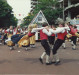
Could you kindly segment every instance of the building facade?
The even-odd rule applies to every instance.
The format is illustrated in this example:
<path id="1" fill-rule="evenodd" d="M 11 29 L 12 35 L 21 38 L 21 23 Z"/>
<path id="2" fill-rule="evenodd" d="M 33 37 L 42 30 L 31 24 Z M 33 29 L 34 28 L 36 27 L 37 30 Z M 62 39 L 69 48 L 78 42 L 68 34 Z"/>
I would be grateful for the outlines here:
<path id="1" fill-rule="evenodd" d="M 64 15 L 63 16 L 65 17 L 63 18 L 68 17 L 72 19 L 78 15 L 79 15 L 79 0 L 63 0 L 60 2 L 60 6 L 63 7 L 64 11 Z"/>
<path id="2" fill-rule="evenodd" d="M 58 0 L 60 4 L 60 7 L 63 7 L 63 18 L 70 17 L 68 18 L 73 18 L 77 16 L 75 15 L 79 15 L 79 9 L 78 11 L 79 7 L 79 0 Z M 31 0 L 31 12 L 33 12 L 36 4 L 38 4 L 38 0 Z"/>
<path id="3" fill-rule="evenodd" d="M 31 12 L 33 12 L 35 8 L 35 4 L 36 6 L 38 4 L 38 0 L 31 0 Z"/>

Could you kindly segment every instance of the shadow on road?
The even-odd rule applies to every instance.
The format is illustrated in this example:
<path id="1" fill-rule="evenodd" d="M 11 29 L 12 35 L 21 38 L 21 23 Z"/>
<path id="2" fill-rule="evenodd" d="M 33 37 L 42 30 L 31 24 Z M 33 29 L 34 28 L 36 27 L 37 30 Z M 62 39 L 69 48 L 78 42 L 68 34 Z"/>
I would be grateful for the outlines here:
<path id="1" fill-rule="evenodd" d="M 11 63 L 11 61 L 9 60 L 3 60 L 1 61 L 0 59 L 0 64 L 7 63 Z"/>
<path id="2" fill-rule="evenodd" d="M 61 61 L 62 64 L 69 63 L 70 63 L 73 62 L 71 63 L 78 62 L 79 62 L 79 59 L 61 59 L 62 63 Z"/>

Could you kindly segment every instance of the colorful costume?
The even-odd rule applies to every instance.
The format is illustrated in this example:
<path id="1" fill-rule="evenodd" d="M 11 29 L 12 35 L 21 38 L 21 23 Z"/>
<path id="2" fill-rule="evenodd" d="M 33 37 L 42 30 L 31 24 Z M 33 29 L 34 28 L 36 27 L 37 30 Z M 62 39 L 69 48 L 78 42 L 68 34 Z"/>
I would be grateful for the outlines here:
<path id="1" fill-rule="evenodd" d="M 24 36 L 20 39 L 18 43 L 19 47 L 25 46 L 25 47 L 29 45 L 30 43 L 29 37 L 33 36 L 35 34 L 33 33 L 28 33 L 28 34 Z"/>
<path id="2" fill-rule="evenodd" d="M 8 29 L 7 32 L 7 39 L 5 41 L 6 43 L 11 40 L 11 36 L 13 35 L 13 30 Z"/>
<path id="3" fill-rule="evenodd" d="M 35 35 L 34 34 L 31 38 L 30 36 L 30 45 L 35 45 L 35 41 L 36 43 L 35 39 Z"/>
<path id="4" fill-rule="evenodd" d="M 17 42 L 18 44 L 18 41 L 25 35 L 19 34 L 15 34 L 17 35 L 13 35 L 11 38 L 11 41 L 8 41 L 7 45 L 10 46 L 14 46 Z"/>
<path id="5" fill-rule="evenodd" d="M 35 37 L 34 36 L 35 36 L 35 33 L 33 33 L 33 32 L 31 33 L 31 30 L 36 27 L 38 26 L 35 24 L 34 25 L 29 25 L 29 27 L 28 27 L 28 34 L 24 36 L 20 39 L 20 41 L 18 42 L 19 47 L 25 46 L 24 47 L 28 47 L 30 45 L 30 41 L 33 44 L 34 43 L 35 44 L 35 42 L 33 40 L 35 40 Z M 30 40 L 30 38 L 32 37 L 32 39 Z M 34 37 L 34 38 L 33 38 Z"/>

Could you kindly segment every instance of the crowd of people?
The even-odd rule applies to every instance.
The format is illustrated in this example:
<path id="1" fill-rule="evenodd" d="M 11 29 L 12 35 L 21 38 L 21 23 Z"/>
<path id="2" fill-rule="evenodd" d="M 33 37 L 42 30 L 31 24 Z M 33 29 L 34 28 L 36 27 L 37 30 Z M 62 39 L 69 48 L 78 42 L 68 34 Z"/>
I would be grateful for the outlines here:
<path id="1" fill-rule="evenodd" d="M 28 34 L 29 36 L 30 34 L 31 29 L 35 27 L 37 25 L 29 25 L 27 29 L 27 27 L 22 28 L 19 26 L 18 26 L 15 28 L 12 27 L 14 26 L 11 26 L 7 29 L 2 29 L 1 27 L 0 32 L 0 44 L 4 43 L 2 44 L 7 45 L 8 45 L 9 48 L 10 46 L 10 50 L 11 50 L 15 49 L 12 47 L 16 45 L 14 44 L 18 45 L 17 44 L 21 45 L 19 43 L 21 38 L 26 35 Z M 27 43 L 29 43 L 31 47 L 35 47 L 35 35 L 29 38 L 29 42 Z M 26 49 L 27 51 L 27 47 L 26 45 Z M 32 40 L 33 40 L 33 41 L 32 42 Z"/>
<path id="2" fill-rule="evenodd" d="M 60 60 L 58 56 L 58 51 L 61 45 L 62 46 L 63 44 L 64 49 L 66 48 L 65 45 L 65 39 L 71 39 L 72 45 L 72 49 L 75 50 L 76 50 L 76 45 L 77 37 L 79 37 L 78 31 L 76 25 L 74 25 L 70 24 L 70 21 L 66 21 L 64 24 L 64 21 L 62 19 L 58 19 L 58 26 L 56 27 L 53 25 L 49 26 L 47 23 L 43 23 L 41 28 L 38 28 L 37 24 L 33 24 L 28 26 L 28 28 L 23 28 L 23 29 L 19 26 L 15 28 L 12 27 L 14 26 L 10 26 L 10 28 L 8 29 L 0 29 L 0 45 L 3 41 L 5 46 L 6 43 L 8 47 L 10 47 L 11 50 L 15 49 L 13 47 L 16 45 L 18 45 L 18 47 L 25 47 L 27 51 L 29 46 L 31 47 L 35 47 L 35 34 L 36 32 L 40 32 L 40 34 L 41 44 L 45 51 L 43 52 L 39 59 L 39 60 L 43 65 L 43 59 L 45 55 L 46 57 L 46 65 L 50 65 L 54 63 L 56 65 L 58 65 L 60 62 Z M 52 54 L 53 56 L 51 62 L 50 59 L 50 55 L 51 51 L 49 50 L 52 50 Z"/>

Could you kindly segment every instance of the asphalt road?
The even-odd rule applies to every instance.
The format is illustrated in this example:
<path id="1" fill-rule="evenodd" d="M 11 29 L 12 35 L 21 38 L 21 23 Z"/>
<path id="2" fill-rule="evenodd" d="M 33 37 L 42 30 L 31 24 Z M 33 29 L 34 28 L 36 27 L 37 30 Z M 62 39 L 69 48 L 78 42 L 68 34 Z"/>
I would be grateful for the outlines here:
<path id="1" fill-rule="evenodd" d="M 61 64 L 57 66 L 53 65 L 55 64 L 50 65 L 46 66 L 48 65 L 45 65 L 45 57 L 44 60 L 44 64 L 41 64 L 38 59 L 41 55 L 44 50 L 41 45 L 40 42 L 37 42 L 36 44 L 36 48 L 31 48 L 27 51 L 25 51 L 25 48 L 19 48 L 15 47 L 15 50 L 11 51 L 10 50 L 8 46 L 4 45 L 0 45 L 0 75 L 5 75 L 3 74 L 7 75 L 5 74 L 9 75 L 7 74 L 12 75 L 10 74 L 15 75 L 19 75 L 17 74 L 24 75 L 22 74 L 27 75 L 79 75 L 79 44 L 77 44 L 77 50 L 72 50 L 72 46 L 71 46 L 70 42 L 66 42 L 66 49 L 64 49 L 61 47 L 58 52 L 61 62 Z M 52 52 L 50 58 L 51 60 L 52 58 Z"/>

